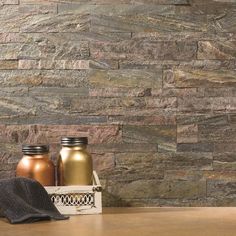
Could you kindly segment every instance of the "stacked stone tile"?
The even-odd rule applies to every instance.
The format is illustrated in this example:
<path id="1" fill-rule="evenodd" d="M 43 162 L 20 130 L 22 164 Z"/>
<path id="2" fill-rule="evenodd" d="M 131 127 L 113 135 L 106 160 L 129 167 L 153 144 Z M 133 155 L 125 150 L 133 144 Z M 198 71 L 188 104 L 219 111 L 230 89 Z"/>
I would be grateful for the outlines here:
<path id="1" fill-rule="evenodd" d="M 0 0 L 0 178 L 12 177 L 17 163 L 21 157 L 21 143 L 47 142 L 51 144 L 52 156 L 55 161 L 59 148 L 60 136 L 84 135 L 89 137 L 90 143 L 89 148 L 94 158 L 94 164 L 104 186 L 104 206 L 235 206 L 236 174 L 236 1 L 230 0 L 74 0 Z"/>

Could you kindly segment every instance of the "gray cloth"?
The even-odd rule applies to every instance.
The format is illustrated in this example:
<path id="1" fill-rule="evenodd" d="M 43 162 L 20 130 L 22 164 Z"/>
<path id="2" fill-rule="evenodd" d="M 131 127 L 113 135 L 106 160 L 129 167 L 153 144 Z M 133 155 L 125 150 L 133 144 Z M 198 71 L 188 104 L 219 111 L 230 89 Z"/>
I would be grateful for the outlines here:
<path id="1" fill-rule="evenodd" d="M 0 209 L 1 215 L 7 218 L 11 224 L 20 223 L 29 223 L 42 220 L 51 220 L 49 219 L 61 220 L 68 219 L 68 217 L 61 215 L 54 205 L 51 201 L 49 196 L 43 186 L 38 182 L 34 180 L 26 178 L 18 177 L 19 178 L 6 179 L 0 180 Z"/>

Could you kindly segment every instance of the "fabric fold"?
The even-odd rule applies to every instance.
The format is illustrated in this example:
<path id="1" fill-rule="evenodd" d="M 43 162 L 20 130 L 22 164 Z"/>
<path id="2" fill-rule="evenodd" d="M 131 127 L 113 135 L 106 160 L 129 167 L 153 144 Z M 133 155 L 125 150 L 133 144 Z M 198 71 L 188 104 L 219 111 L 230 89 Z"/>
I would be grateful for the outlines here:
<path id="1" fill-rule="evenodd" d="M 8 219 L 10 223 L 14 224 L 19 223 L 30 223 L 43 220 L 48 220 L 52 219 L 57 220 L 64 220 L 70 218 L 63 215 L 59 212 L 50 199 L 48 194 L 42 185 L 38 182 L 34 180 L 26 178 L 20 177 L 0 180 L 0 210 L 1 214 Z"/>

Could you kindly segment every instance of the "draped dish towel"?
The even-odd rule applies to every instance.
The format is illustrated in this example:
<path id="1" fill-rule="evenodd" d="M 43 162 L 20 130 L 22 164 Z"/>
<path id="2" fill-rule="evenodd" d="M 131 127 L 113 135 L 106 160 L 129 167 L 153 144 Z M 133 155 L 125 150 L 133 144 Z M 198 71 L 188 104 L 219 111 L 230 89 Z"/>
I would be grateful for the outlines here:
<path id="1" fill-rule="evenodd" d="M 49 196 L 43 186 L 38 182 L 34 180 L 26 178 L 18 177 L 16 178 L 6 179 L 0 180 L 0 214 L 8 219 L 10 223 L 14 224 L 19 223 L 30 223 L 42 220 L 52 220 L 50 219 L 59 220 L 64 220 L 69 218 L 60 214 L 60 213 L 51 201 Z"/>

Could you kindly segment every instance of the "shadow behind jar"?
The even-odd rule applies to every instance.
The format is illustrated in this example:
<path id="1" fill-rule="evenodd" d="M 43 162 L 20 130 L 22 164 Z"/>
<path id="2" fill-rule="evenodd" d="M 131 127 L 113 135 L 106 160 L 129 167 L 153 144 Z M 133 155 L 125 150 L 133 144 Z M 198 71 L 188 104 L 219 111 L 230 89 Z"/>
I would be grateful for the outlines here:
<path id="1" fill-rule="evenodd" d="M 21 177 L 19 176 L 34 179 L 36 180 L 44 186 L 54 186 L 55 184 L 55 168 L 53 163 L 50 159 L 49 154 L 49 146 L 47 145 L 23 145 L 22 147 L 23 157 L 18 164 L 16 170 L 16 176 Z"/>

